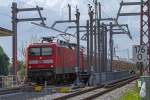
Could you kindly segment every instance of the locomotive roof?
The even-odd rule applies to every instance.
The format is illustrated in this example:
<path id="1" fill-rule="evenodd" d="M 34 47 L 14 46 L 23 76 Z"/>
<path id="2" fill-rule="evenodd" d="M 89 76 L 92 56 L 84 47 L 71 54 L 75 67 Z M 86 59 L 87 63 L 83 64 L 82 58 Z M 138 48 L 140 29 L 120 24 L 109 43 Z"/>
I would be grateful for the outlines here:
<path id="1" fill-rule="evenodd" d="M 36 46 L 44 46 L 57 45 L 58 46 L 60 44 L 56 43 L 52 43 L 54 42 L 50 43 L 33 43 L 29 45 L 29 47 Z"/>
<path id="2" fill-rule="evenodd" d="M 0 27 L 0 36 L 12 36 L 13 34 L 14 33 L 10 30 Z"/>
<path id="3" fill-rule="evenodd" d="M 41 46 L 39 45 L 48 45 L 57 44 L 55 43 L 34 43 L 32 45 L 31 43 L 31 47 L 33 45 Z"/>
<path id="4" fill-rule="evenodd" d="M 59 47 L 67 47 L 65 48 L 69 47 L 67 45 L 63 45 L 56 42 L 52 42 L 50 43 L 33 43 L 29 45 L 29 47 L 40 46 L 46 46 L 51 45 L 55 45 Z"/>

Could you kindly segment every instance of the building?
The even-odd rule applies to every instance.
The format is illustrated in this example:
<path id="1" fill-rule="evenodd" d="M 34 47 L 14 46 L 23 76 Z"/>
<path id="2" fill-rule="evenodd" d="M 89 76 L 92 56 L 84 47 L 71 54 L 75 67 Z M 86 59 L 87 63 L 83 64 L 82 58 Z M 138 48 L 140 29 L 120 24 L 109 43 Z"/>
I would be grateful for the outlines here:
<path id="1" fill-rule="evenodd" d="M 8 36 L 12 36 L 13 34 L 14 33 L 10 30 L 0 27 L 0 37 Z"/>

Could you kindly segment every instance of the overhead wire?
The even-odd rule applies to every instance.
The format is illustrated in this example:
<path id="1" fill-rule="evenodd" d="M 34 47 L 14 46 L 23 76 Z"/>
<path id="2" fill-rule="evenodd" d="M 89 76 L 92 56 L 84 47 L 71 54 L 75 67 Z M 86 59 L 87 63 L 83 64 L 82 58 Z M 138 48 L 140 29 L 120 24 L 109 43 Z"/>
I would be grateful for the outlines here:
<path id="1" fill-rule="evenodd" d="M 37 4 L 37 2 L 35 2 L 35 0 L 34 1 L 35 3 Z M 65 8 L 64 6 L 63 8 Z M 63 1 L 66 2 L 66 1 Z M 66 5 L 66 6 L 68 6 Z M 61 10 L 61 11 L 63 11 Z M 67 3 L 66 3 L 67 4 Z"/>

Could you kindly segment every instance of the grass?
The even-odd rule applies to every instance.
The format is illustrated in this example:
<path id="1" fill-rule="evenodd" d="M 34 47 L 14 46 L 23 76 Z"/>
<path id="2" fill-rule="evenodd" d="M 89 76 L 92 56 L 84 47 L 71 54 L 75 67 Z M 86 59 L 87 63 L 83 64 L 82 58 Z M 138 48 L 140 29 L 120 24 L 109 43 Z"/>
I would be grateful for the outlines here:
<path id="1" fill-rule="evenodd" d="M 120 100 L 141 100 L 139 93 L 140 89 L 138 87 L 137 89 L 137 85 L 134 89 L 130 90 L 129 90 L 122 95 L 124 96 L 121 96 Z"/>

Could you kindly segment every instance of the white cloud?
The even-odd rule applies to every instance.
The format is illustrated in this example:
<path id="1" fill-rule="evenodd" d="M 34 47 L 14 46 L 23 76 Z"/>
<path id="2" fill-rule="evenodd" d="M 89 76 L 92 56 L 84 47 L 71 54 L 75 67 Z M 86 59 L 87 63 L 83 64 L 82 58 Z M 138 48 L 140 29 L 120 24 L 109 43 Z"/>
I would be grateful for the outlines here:
<path id="1" fill-rule="evenodd" d="M 81 3 L 80 2 L 79 0 L 26 0 L 26 5 L 23 6 L 27 6 L 27 7 L 31 5 L 31 6 L 35 6 L 38 5 L 44 8 L 44 10 L 49 10 L 53 11 L 62 17 L 63 15 L 64 13 L 64 15 L 69 12 L 68 11 L 67 5 L 69 4 L 73 7 L 71 8 L 74 8 Z"/>
<path id="2" fill-rule="evenodd" d="M 71 6 L 72 5 L 74 7 L 78 6 L 80 2 L 81 4 L 81 1 L 77 0 L 69 0 L 72 2 L 69 2 Z"/>
<path id="3" fill-rule="evenodd" d="M 31 1 L 27 2 L 27 4 L 32 5 L 33 5 L 33 6 L 37 4 L 42 6 L 45 7 L 52 8 L 57 4 L 60 2 L 64 1 L 62 0 L 63 1 L 57 0 L 29 0 Z"/>
<path id="4" fill-rule="evenodd" d="M 13 0 L 0 0 L 0 7 L 5 7 L 9 5 L 10 5 Z"/>
<path id="5" fill-rule="evenodd" d="M 44 7 L 44 11 L 42 11 L 44 17 L 47 17 L 48 20 L 47 21 L 50 26 L 54 21 L 59 20 L 59 14 L 62 21 L 64 19 L 64 17 L 68 17 L 68 10 L 67 5 L 68 3 L 71 4 L 72 8 L 72 17 L 75 17 L 75 10 L 77 5 L 81 14 L 81 24 L 86 24 L 82 22 L 84 21 L 89 17 L 88 14 L 87 4 L 91 1 L 92 2 L 93 0 L 55 0 L 0 0 L 0 7 L 4 7 L 11 12 L 11 5 L 12 1 L 14 1 L 18 2 L 18 6 L 21 7 L 34 7 L 37 5 L 41 6 L 39 7 Z M 42 37 L 44 32 L 45 34 L 45 36 L 49 36 L 50 30 L 46 30 L 42 28 L 37 27 L 30 24 L 27 24 L 23 23 L 19 25 L 18 26 L 18 36 L 20 37 L 18 41 L 22 40 L 24 41 L 28 41 L 29 39 L 33 34 L 33 33 L 38 34 L 38 37 Z M 116 14 L 119 8 L 119 4 L 121 0 L 98 0 L 101 1 L 102 7 L 103 12 L 102 12 L 104 17 L 116 17 Z M 119 22 L 124 23 L 124 24 L 129 23 L 132 34 L 134 33 L 133 37 L 134 36 L 136 35 L 138 38 L 137 34 L 139 32 L 135 30 L 140 29 L 135 27 L 139 25 L 139 23 L 136 19 L 136 22 L 131 19 L 130 17 L 125 17 L 125 19 L 121 18 L 120 17 Z M 118 40 L 118 35 L 116 39 L 115 37 L 115 41 L 119 43 L 120 47 L 124 49 L 129 47 L 129 46 L 133 45 L 133 42 L 126 42 L 129 40 L 127 39 L 123 39 L 125 40 L 119 39 Z M 4 45 L 8 43 L 4 41 L 3 46 L 8 53 L 9 51 L 9 56 L 11 56 L 11 53 L 10 48 L 12 47 L 8 48 L 8 47 Z M 1 21 L 1 26 L 11 25 L 10 22 L 12 21 L 7 22 L 6 20 L 5 22 Z M 134 38 L 134 43 L 137 43 L 138 40 Z M 132 10 L 136 10 L 136 8 L 132 8 Z M 127 44 L 128 43 L 128 46 L 123 46 Z M 129 10 L 127 7 L 125 10 Z M 54 35 L 54 32 L 50 32 L 53 33 Z M 6 14 L 8 13 L 6 12 L 5 12 Z M 12 14 L 10 13 L 9 13 L 10 15 Z M 130 0 L 125 0 L 128 1 Z M 6 19 L 8 20 L 7 17 Z M 19 44 L 18 47 L 20 46 Z M 9 8 L 8 6 L 9 4 Z M 29 17 L 28 15 L 27 17 Z M 0 42 L 1 44 L 1 40 Z M 11 43 L 10 44 L 11 46 Z"/>
<path id="6" fill-rule="evenodd" d="M 74 7 L 79 4 L 79 0 L 29 0 L 31 1 L 27 1 L 27 5 L 30 5 L 35 6 L 37 4 L 44 7 L 45 8 L 50 9 L 57 10 L 61 8 L 65 8 L 63 7 L 65 6 L 69 3 L 70 4 Z"/>

